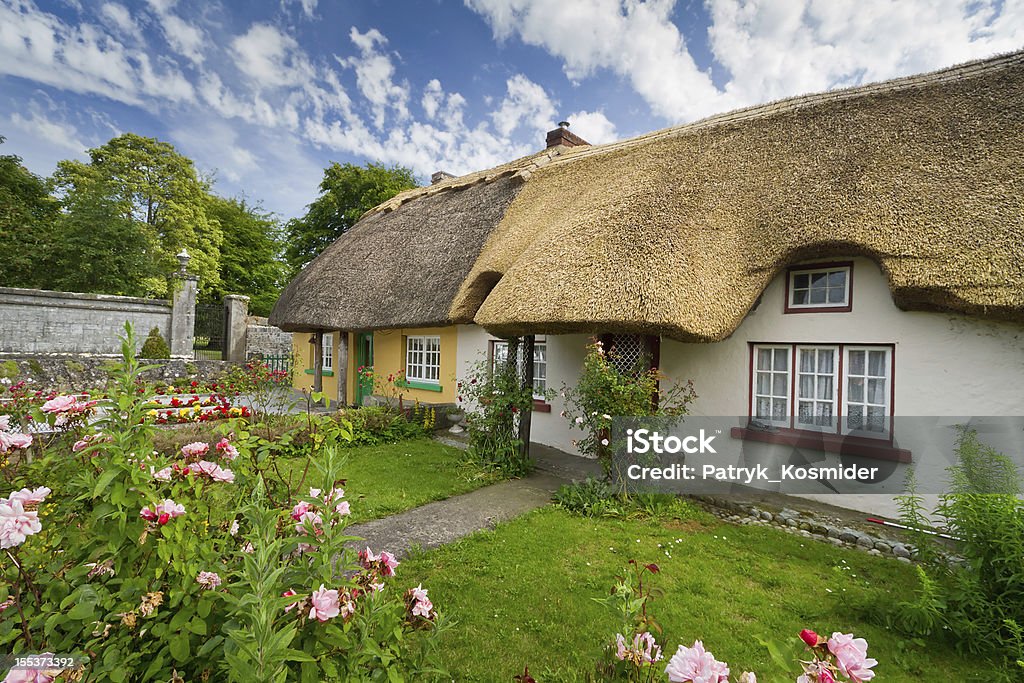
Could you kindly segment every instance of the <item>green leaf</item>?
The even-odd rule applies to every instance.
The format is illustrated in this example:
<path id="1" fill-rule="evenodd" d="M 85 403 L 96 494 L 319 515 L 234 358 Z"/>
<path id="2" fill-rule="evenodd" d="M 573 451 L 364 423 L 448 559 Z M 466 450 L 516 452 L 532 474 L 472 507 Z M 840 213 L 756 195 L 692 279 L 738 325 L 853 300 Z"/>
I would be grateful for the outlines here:
<path id="1" fill-rule="evenodd" d="M 102 491 L 103 493 L 113 480 L 119 473 L 117 468 L 111 467 L 103 472 L 98 479 L 93 491 L 92 496 L 93 499 L 98 498 Z"/>
<path id="2" fill-rule="evenodd" d="M 189 634 L 185 633 L 181 633 L 173 637 L 169 644 L 169 650 L 172 657 L 179 662 L 183 662 L 189 660 L 190 650 Z"/>

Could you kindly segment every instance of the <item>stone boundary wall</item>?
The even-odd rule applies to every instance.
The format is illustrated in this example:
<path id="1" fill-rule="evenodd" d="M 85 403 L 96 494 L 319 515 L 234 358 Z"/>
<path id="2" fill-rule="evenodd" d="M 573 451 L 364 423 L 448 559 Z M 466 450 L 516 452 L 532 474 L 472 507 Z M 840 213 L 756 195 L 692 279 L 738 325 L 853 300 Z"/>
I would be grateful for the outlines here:
<path id="1" fill-rule="evenodd" d="M 285 356 L 290 357 L 292 353 L 292 335 L 276 327 L 267 325 L 264 319 L 251 319 L 246 329 L 245 358 L 248 359 L 257 356 Z"/>
<path id="2" fill-rule="evenodd" d="M 14 382 L 27 379 L 33 388 L 44 391 L 76 391 L 102 389 L 110 382 L 110 371 L 121 359 L 115 356 L 59 354 L 0 356 L 0 378 Z M 238 364 L 226 361 L 173 359 L 143 360 L 143 364 L 159 366 L 145 372 L 143 376 L 149 381 L 171 383 L 181 380 L 202 382 L 219 379 L 224 373 Z M 0 386 L 0 398 L 5 387 Z"/>
<path id="3" fill-rule="evenodd" d="M 153 327 L 157 327 L 169 342 L 171 333 L 172 305 L 170 301 L 129 297 L 11 288 L 0 288 L 0 352 L 11 354 L 80 353 L 114 354 L 120 352 L 119 334 L 123 334 L 125 321 L 131 322 L 141 343 Z"/>

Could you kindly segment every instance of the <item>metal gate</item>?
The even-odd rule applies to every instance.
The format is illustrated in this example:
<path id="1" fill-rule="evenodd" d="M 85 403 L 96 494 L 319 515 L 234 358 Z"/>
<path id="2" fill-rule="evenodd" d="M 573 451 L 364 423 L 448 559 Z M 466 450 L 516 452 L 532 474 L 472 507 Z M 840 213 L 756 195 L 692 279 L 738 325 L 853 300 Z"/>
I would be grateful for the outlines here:
<path id="1" fill-rule="evenodd" d="M 225 347 L 225 333 L 227 309 L 222 305 L 197 305 L 195 311 L 194 344 L 194 358 L 205 360 L 223 360 Z"/>

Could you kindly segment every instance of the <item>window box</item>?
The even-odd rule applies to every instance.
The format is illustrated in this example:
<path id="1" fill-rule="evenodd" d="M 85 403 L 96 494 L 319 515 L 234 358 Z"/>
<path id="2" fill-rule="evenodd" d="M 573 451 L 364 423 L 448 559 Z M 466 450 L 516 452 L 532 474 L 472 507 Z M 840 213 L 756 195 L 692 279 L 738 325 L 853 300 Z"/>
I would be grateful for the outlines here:
<path id="1" fill-rule="evenodd" d="M 852 310 L 853 287 L 853 264 L 849 262 L 804 265 L 796 266 L 787 270 L 785 295 L 785 313 L 803 313 L 848 312 Z"/>
<path id="2" fill-rule="evenodd" d="M 321 370 L 321 376 L 328 377 L 333 377 L 334 375 L 333 371 L 329 370 Z M 304 373 L 310 375 L 315 375 L 315 370 L 311 368 L 304 369 Z"/>
<path id="3" fill-rule="evenodd" d="M 903 463 L 912 463 L 912 453 L 908 450 L 894 447 L 890 442 L 867 438 L 790 429 L 780 429 L 766 430 L 753 428 L 733 427 L 730 432 L 731 438 L 768 443 L 787 445 L 810 450 L 818 450 L 846 455 L 866 457 Z"/>

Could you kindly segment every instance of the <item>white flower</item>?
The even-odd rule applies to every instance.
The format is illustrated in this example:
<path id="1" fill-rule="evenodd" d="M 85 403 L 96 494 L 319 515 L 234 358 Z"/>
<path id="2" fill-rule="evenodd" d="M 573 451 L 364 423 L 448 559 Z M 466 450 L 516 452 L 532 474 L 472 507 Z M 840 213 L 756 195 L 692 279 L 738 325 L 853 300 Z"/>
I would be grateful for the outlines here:
<path id="1" fill-rule="evenodd" d="M 602 438 L 601 443 L 604 446 L 608 446 L 609 444 L 609 440 L 607 439 L 603 439 Z"/>
<path id="2" fill-rule="evenodd" d="M 610 415 L 606 414 L 602 415 L 603 419 L 607 420 L 611 420 L 612 419 Z"/>
<path id="3" fill-rule="evenodd" d="M 578 425 L 579 425 L 583 424 L 584 420 L 585 419 L 581 416 L 580 416 L 575 419 L 575 423 Z"/>
<path id="4" fill-rule="evenodd" d="M 239 528 L 239 524 L 237 520 L 233 520 L 231 527 L 229 532 L 232 537 L 238 534 Z"/>

